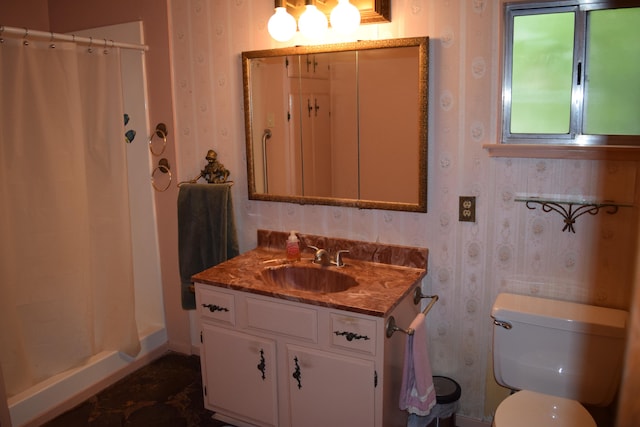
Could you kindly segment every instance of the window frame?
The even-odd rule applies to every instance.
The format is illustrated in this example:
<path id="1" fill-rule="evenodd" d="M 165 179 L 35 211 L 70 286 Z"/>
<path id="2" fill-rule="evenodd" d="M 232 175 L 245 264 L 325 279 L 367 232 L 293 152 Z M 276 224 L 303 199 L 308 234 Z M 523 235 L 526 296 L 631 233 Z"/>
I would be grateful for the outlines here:
<path id="1" fill-rule="evenodd" d="M 636 0 L 561 0 L 550 1 L 539 0 L 535 1 L 504 3 L 504 42 L 502 89 L 502 144 L 509 144 L 560 145 L 567 146 L 605 146 L 609 145 L 626 146 L 640 146 L 640 135 L 610 135 L 582 134 L 585 101 L 584 84 L 584 76 L 589 64 L 586 65 L 588 13 L 595 10 L 613 9 L 629 7 L 640 7 L 640 2 Z M 574 48 L 569 133 L 562 134 L 511 133 L 511 93 L 513 58 L 513 29 L 514 17 L 519 16 L 554 13 L 559 12 L 573 12 L 575 21 L 574 30 Z M 582 80 L 579 85 L 578 79 Z"/>

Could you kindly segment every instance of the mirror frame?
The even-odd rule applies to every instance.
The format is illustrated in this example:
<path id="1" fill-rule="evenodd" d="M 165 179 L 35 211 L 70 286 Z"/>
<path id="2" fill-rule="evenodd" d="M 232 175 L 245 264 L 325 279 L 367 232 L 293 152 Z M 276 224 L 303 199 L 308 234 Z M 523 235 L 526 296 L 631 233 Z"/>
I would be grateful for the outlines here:
<path id="1" fill-rule="evenodd" d="M 249 200 L 256 200 L 293 203 L 303 205 L 325 205 L 351 207 L 362 209 L 374 209 L 415 212 L 427 212 L 427 154 L 428 132 L 428 73 L 429 41 L 428 37 L 405 38 L 355 42 L 335 44 L 304 46 L 242 52 L 243 87 L 247 170 L 248 196 Z M 418 203 L 390 202 L 369 200 L 322 197 L 276 195 L 256 192 L 253 144 L 253 136 L 254 130 L 252 124 L 250 63 L 252 59 L 277 56 L 298 55 L 387 48 L 397 47 L 418 47 L 419 55 L 419 87 L 418 124 L 418 156 L 419 166 Z"/>

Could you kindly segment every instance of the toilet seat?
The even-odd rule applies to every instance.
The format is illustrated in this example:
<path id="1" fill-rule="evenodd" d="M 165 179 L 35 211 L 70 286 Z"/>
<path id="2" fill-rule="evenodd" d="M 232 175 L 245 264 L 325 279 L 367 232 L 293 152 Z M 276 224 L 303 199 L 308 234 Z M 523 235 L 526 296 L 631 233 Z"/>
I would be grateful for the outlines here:
<path id="1" fill-rule="evenodd" d="M 538 427 L 542 426 L 557 427 L 597 427 L 595 422 L 587 410 L 577 401 L 530 391 L 522 390 L 506 398 L 498 407 L 495 414 L 493 427 Z"/>

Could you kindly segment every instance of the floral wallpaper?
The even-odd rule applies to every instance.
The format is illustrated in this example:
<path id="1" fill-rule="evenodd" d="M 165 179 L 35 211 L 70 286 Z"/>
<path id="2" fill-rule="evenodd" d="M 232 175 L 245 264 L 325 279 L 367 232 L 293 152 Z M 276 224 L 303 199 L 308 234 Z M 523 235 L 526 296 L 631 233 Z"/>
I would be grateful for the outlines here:
<path id="1" fill-rule="evenodd" d="M 244 122 L 240 52 L 308 43 L 299 37 L 288 43 L 276 43 L 267 33 L 266 24 L 273 11 L 273 0 L 173 0 L 169 1 L 179 182 L 198 175 L 208 149 L 217 150 L 219 160 L 229 169 L 242 252 L 256 246 L 256 229 L 291 230 L 346 238 L 425 247 L 429 249 L 429 271 L 422 287 L 442 297 L 427 317 L 433 373 L 452 377 L 461 385 L 460 415 L 479 420 L 490 420 L 500 396 L 490 368 L 492 323 L 488 314 L 498 292 L 515 292 L 627 309 L 632 289 L 637 213 L 634 207 L 623 207 L 615 214 L 584 215 L 575 222 L 575 233 L 561 231 L 565 223 L 558 213 L 531 209 L 514 199 L 519 195 L 549 195 L 605 199 L 632 204 L 636 201 L 637 164 L 633 162 L 499 158 L 490 158 L 482 145 L 499 141 L 501 38 L 501 0 L 392 0 L 392 22 L 362 26 L 353 39 L 377 39 L 418 36 L 430 36 L 429 156 L 428 214 L 249 201 L 247 195 Z M 477 201 L 476 223 L 458 222 L 458 196 L 475 196 Z M 352 41 L 330 33 L 326 42 Z"/>

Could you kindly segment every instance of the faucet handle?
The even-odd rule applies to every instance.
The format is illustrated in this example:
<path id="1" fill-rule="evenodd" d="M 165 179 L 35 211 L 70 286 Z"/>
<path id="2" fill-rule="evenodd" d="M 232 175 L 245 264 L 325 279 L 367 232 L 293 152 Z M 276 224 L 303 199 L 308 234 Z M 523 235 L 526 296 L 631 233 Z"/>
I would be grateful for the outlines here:
<path id="1" fill-rule="evenodd" d="M 349 250 L 338 250 L 335 257 L 335 265 L 338 267 L 343 267 L 345 264 L 343 260 L 342 259 L 342 254 L 345 253 L 349 253 Z"/>

